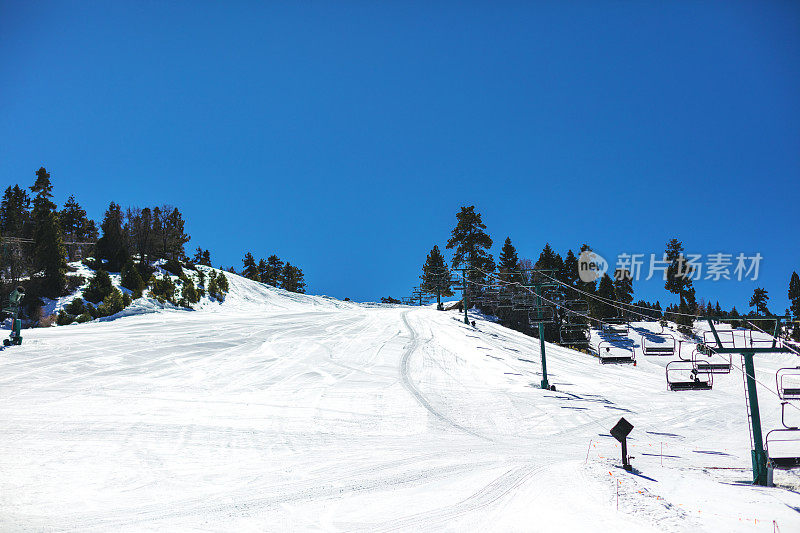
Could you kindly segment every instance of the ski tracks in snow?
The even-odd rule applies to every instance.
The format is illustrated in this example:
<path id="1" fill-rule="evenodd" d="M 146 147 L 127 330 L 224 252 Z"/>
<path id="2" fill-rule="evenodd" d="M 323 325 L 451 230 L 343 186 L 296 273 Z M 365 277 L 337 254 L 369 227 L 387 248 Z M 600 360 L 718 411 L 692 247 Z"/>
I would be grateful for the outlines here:
<path id="1" fill-rule="evenodd" d="M 463 432 L 484 440 L 491 441 L 489 437 L 484 436 L 460 424 L 444 414 L 433 406 L 416 386 L 411 378 L 409 370 L 410 360 L 423 343 L 417 332 L 410 324 L 408 320 L 409 311 L 402 313 L 402 319 L 404 324 L 409 331 L 411 341 L 408 347 L 402 355 L 400 366 L 400 372 L 403 384 L 408 391 L 412 394 L 419 404 L 437 419 Z"/>

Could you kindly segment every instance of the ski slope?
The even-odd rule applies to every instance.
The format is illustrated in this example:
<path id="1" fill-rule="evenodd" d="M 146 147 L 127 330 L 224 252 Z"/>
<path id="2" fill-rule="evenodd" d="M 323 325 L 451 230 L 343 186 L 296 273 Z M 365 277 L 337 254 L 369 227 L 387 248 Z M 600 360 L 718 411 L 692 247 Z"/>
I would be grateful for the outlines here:
<path id="1" fill-rule="evenodd" d="M 548 344 L 548 374 L 557 392 L 540 390 L 541 368 L 538 341 L 479 318 L 475 329 L 460 322 L 458 314 L 426 308 L 357 304 L 320 297 L 291 294 L 230 275 L 231 292 L 223 304 L 209 303 L 196 311 L 162 309 L 105 322 L 24 331 L 24 345 L 0 351 L 0 531 L 253 531 L 304 530 L 353 531 L 774 531 L 773 520 L 783 532 L 800 530 L 800 477 L 793 473 L 775 474 L 781 488 L 750 487 L 749 439 L 740 373 L 717 377 L 713 390 L 678 393 L 666 391 L 663 358 L 637 356 L 638 365 L 602 365 L 592 356 Z M 634 424 L 630 445 L 635 474 L 618 469 L 620 449 L 607 432 L 622 415 Z M 758 357 L 758 379 L 772 385 L 778 367 L 797 364 L 794 357 L 781 355 Z M 765 429 L 778 423 L 778 399 L 762 389 L 761 398 Z M 638 346 L 637 331 L 631 330 L 630 341 Z"/>

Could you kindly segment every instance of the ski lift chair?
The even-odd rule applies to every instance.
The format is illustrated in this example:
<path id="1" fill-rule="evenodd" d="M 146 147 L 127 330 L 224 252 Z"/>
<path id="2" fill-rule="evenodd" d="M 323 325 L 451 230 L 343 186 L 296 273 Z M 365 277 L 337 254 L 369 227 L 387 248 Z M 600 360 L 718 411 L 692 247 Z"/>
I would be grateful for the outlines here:
<path id="1" fill-rule="evenodd" d="M 788 368 L 780 368 L 776 374 L 777 390 L 781 400 L 800 400 L 800 367 Z"/>
<path id="2" fill-rule="evenodd" d="M 577 313 L 588 314 L 589 310 L 589 306 L 587 300 L 576 299 L 574 300 L 566 300 L 563 304 L 566 309 L 577 312 Z"/>
<path id="3" fill-rule="evenodd" d="M 528 294 L 516 294 L 511 297 L 512 306 L 514 310 L 518 310 L 523 311 L 534 309 L 536 307 L 535 296 Z"/>
<path id="4" fill-rule="evenodd" d="M 783 428 L 773 429 L 766 434 L 765 441 L 766 452 L 769 466 L 775 469 L 787 470 L 789 469 L 800 468 L 800 429 L 795 425 L 787 424 L 785 418 L 785 410 L 787 405 L 795 406 L 787 401 L 783 401 L 781 405 L 781 421 Z"/>
<path id="5" fill-rule="evenodd" d="M 602 341 L 598 344 L 597 351 L 600 364 L 635 364 L 635 350 L 632 348 L 618 346 L 606 341 Z"/>
<path id="6" fill-rule="evenodd" d="M 672 335 L 664 333 L 659 335 L 650 334 L 649 337 L 656 337 L 661 342 L 649 341 L 648 340 L 648 335 L 642 335 L 641 345 L 643 354 L 647 356 L 672 356 L 675 354 L 676 344 L 675 339 Z"/>
<path id="7" fill-rule="evenodd" d="M 732 363 L 730 354 L 719 354 L 712 352 L 703 353 L 700 349 L 695 349 L 692 353 L 691 359 L 697 371 L 701 373 L 724 374 L 729 374 L 731 371 Z"/>
<path id="8" fill-rule="evenodd" d="M 626 320 L 622 318 L 607 318 L 609 319 L 604 319 L 605 323 L 603 326 L 603 331 L 608 334 L 614 336 L 627 336 L 629 332 L 629 326 Z"/>
<path id="9" fill-rule="evenodd" d="M 668 389 L 674 391 L 708 390 L 712 389 L 713 383 L 713 373 L 699 372 L 693 363 L 681 360 L 675 360 L 668 363 L 665 370 Z"/>
<path id="10" fill-rule="evenodd" d="M 572 326 L 576 326 L 587 327 L 587 321 L 586 317 L 575 312 L 571 311 L 567 311 L 564 317 L 565 323 Z"/>
<path id="11" fill-rule="evenodd" d="M 562 324 L 559 330 L 559 335 L 560 343 L 558 344 L 569 346 L 588 346 L 590 342 L 590 338 L 588 325 L 578 325 Z"/>
<path id="12" fill-rule="evenodd" d="M 542 323 L 550 323 L 555 322 L 555 309 L 551 306 L 542 306 L 528 311 L 528 316 L 529 324 L 533 326 Z"/>
<path id="13" fill-rule="evenodd" d="M 563 292 L 555 289 L 551 289 L 544 292 L 543 298 L 551 302 L 560 303 L 564 304 L 565 296 Z"/>
<path id="14" fill-rule="evenodd" d="M 786 470 L 800 468 L 800 429 L 796 428 L 778 428 L 768 432 L 765 439 L 765 443 L 768 465 L 774 469 Z M 790 451 L 786 448 L 793 448 L 798 451 Z"/>

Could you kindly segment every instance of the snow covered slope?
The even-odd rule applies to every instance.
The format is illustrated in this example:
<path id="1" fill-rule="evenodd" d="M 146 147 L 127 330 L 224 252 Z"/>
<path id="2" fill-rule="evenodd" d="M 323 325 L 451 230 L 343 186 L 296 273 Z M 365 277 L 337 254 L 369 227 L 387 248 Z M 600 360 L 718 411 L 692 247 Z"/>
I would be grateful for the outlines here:
<path id="1" fill-rule="evenodd" d="M 538 341 L 479 318 L 476 330 L 461 323 L 457 314 L 424 308 L 356 304 L 323 297 L 290 294 L 230 275 L 231 290 L 224 304 L 207 305 L 197 311 L 165 310 L 105 322 L 25 331 L 25 345 L 0 351 L 0 530 L 169 531 L 223 530 L 434 531 L 773 531 L 773 519 L 784 532 L 800 529 L 800 494 L 780 488 L 757 488 L 736 484 L 750 479 L 749 441 L 740 373 L 719 378 L 711 391 L 676 393 L 666 391 L 663 360 L 639 357 L 639 365 L 600 365 L 595 357 L 548 344 L 548 373 L 558 392 L 539 390 L 540 358 Z M 607 431 L 623 415 L 634 424 L 630 449 L 638 474 L 618 469 L 620 450 Z M 759 357 L 759 378 L 768 383 L 788 356 Z M 776 421 L 778 400 L 762 394 L 765 428 Z M 797 491 L 800 479 L 784 473 L 777 481 Z"/>

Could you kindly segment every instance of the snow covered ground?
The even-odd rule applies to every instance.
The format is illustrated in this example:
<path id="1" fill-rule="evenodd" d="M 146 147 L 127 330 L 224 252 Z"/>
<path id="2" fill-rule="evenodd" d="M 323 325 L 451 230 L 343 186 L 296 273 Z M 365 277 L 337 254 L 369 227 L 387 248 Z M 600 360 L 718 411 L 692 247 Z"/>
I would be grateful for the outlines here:
<path id="1" fill-rule="evenodd" d="M 476 329 L 461 324 L 457 313 L 398 306 L 364 305 L 278 291 L 230 274 L 231 291 L 224 304 L 209 303 L 196 311 L 160 309 L 111 321 L 24 331 L 24 345 L 0 351 L 0 530 L 147 531 L 246 531 L 309 530 L 344 531 L 753 531 L 800 531 L 800 475 L 776 473 L 777 488 L 750 487 L 750 449 L 741 372 L 716 377 L 712 391 L 668 392 L 663 372 L 668 358 L 641 356 L 642 323 L 628 335 L 636 350 L 638 365 L 600 365 L 594 356 L 547 345 L 548 372 L 557 392 L 540 390 L 541 368 L 538 341 L 479 318 Z M 622 415 L 634 424 L 630 450 L 636 472 L 618 469 L 620 449 L 607 432 Z M 774 388 L 775 369 L 799 364 L 795 356 L 758 356 L 758 379 Z M 779 401 L 769 390 L 759 390 L 765 429 L 779 424 Z"/>

